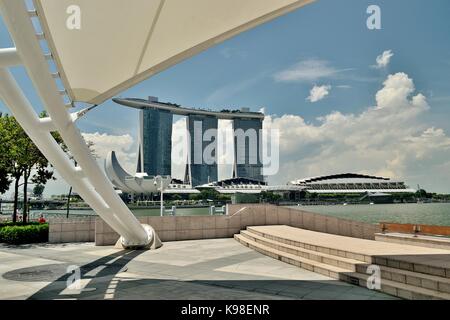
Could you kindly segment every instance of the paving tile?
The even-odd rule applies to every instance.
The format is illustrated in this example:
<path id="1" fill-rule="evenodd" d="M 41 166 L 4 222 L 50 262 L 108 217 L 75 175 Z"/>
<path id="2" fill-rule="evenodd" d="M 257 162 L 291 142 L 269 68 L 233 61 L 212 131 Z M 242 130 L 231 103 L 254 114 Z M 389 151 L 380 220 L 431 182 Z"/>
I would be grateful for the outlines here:
<path id="1" fill-rule="evenodd" d="M 353 294 L 354 287 L 324 276 L 290 265 L 263 255 L 241 245 L 233 239 L 209 239 L 172 242 L 166 242 L 162 248 L 154 251 L 129 252 L 124 256 L 124 251 L 110 247 L 96 247 L 92 243 L 70 244 L 35 245 L 23 248 L 0 247 L 0 299 L 16 298 L 21 299 L 141 299 L 265 299 L 331 299 L 343 292 Z M 1 276 L 6 272 L 32 266 L 43 266 L 49 264 L 74 264 L 92 270 L 101 266 L 107 266 L 87 286 L 97 290 L 67 295 L 63 294 L 65 287 L 65 280 L 42 283 L 6 280 Z M 108 269 L 116 272 L 126 266 L 127 270 L 118 274 L 108 274 Z M 363 296 L 368 299 L 374 297 L 372 292 L 364 295 L 357 291 L 357 295 Z"/>

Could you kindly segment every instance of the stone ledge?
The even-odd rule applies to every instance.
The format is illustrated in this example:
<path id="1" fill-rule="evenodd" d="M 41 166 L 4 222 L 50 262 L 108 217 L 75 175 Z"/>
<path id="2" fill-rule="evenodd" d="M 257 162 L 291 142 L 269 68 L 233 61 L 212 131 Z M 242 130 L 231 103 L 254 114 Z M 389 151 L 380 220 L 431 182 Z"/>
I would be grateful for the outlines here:
<path id="1" fill-rule="evenodd" d="M 139 221 L 151 225 L 163 241 L 168 241 L 202 239 L 208 239 L 230 237 L 249 226 L 260 225 L 288 225 L 309 230 L 365 239 L 375 239 L 374 233 L 379 229 L 376 225 L 328 216 L 290 208 L 271 205 L 253 204 L 241 204 L 237 205 L 228 205 L 228 215 L 202 216 L 160 216 L 138 217 Z M 112 245 L 119 238 L 118 234 L 101 219 L 89 220 L 89 230 L 84 230 L 82 226 L 74 227 L 79 231 L 89 231 L 89 241 L 95 241 L 96 245 Z M 92 227 L 95 223 L 95 236 L 92 238 Z M 66 231 L 71 231 L 71 227 L 65 226 Z M 56 225 L 54 231 L 59 230 Z M 58 237 L 54 235 L 55 242 Z M 81 234 L 78 238 L 84 238 Z"/>

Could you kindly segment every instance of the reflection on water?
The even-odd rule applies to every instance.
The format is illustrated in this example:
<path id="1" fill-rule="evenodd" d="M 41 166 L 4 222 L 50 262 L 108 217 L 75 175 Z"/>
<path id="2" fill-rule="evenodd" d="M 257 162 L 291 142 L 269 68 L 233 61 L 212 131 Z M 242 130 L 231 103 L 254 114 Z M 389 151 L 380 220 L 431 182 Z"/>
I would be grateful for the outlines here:
<path id="1" fill-rule="evenodd" d="M 437 203 L 417 204 L 386 204 L 364 205 L 345 205 L 317 206 L 295 206 L 290 207 L 308 211 L 348 219 L 361 221 L 370 223 L 387 222 L 425 224 L 450 226 L 450 203 Z"/>

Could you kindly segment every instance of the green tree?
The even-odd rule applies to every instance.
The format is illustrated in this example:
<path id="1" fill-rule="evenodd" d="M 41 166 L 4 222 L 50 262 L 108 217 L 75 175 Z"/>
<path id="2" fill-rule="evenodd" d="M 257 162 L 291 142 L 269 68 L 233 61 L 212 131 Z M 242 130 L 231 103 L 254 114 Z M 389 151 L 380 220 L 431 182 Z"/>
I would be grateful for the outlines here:
<path id="1" fill-rule="evenodd" d="M 20 179 L 23 173 L 23 154 L 25 149 L 26 143 L 24 139 L 25 134 L 14 118 L 8 115 L 2 115 L 0 129 L 1 127 L 0 138 L 1 136 L 2 154 L 2 169 L 8 173 L 8 176 L 14 180 L 14 194 L 13 217 L 13 223 L 17 220 L 16 214 L 18 207 L 18 199 Z"/>
<path id="2" fill-rule="evenodd" d="M 11 184 L 11 180 L 9 178 L 8 172 L 4 168 L 1 163 L 0 165 L 0 194 L 2 194 L 9 190 L 10 184 Z M 2 152 L 1 150 L 0 152 Z"/>
<path id="3" fill-rule="evenodd" d="M 4 116 L 0 112 L 0 194 L 2 194 L 9 190 L 10 185 L 12 181 L 9 177 L 8 157 L 9 153 L 7 142 L 7 130 L 5 124 L 6 120 Z"/>
<path id="4" fill-rule="evenodd" d="M 420 199 L 427 198 L 429 197 L 427 191 L 423 189 L 420 189 L 416 191 L 416 198 Z"/>
<path id="5" fill-rule="evenodd" d="M 33 196 L 37 198 L 42 198 L 43 193 L 45 189 L 45 185 L 40 184 L 36 184 L 33 189 Z"/>
<path id="6" fill-rule="evenodd" d="M 261 191 L 260 199 L 266 202 L 273 203 L 275 203 L 281 200 L 282 198 L 282 196 L 271 191 L 263 191 L 262 193 Z"/>
<path id="7" fill-rule="evenodd" d="M 18 202 L 20 182 L 22 179 L 23 193 L 23 222 L 27 223 L 28 193 L 27 189 L 29 182 L 42 185 L 45 185 L 48 180 L 54 179 L 52 171 L 48 161 L 17 122 L 14 117 L 8 115 L 0 116 L 0 134 L 2 156 L 0 162 L 2 170 L 7 172 L 9 177 L 14 180 L 14 194 L 13 217 L 13 222 L 17 221 L 16 213 L 18 208 Z M 52 134 L 57 143 L 61 145 L 63 150 L 67 150 L 59 134 L 54 131 Z M 45 117 L 47 113 L 43 112 L 40 116 Z"/>
<path id="8" fill-rule="evenodd" d="M 28 184 L 31 177 L 31 183 L 44 186 L 50 180 L 56 180 L 54 173 L 51 169 L 51 166 L 45 157 L 23 130 L 21 130 L 23 135 L 23 143 L 25 147 L 25 152 L 22 159 L 22 165 L 23 171 L 22 175 L 23 179 L 23 223 L 27 223 L 28 205 Z M 61 146 L 64 151 L 68 150 L 58 132 L 52 132 L 52 135 L 56 142 Z M 45 111 L 40 114 L 41 119 L 47 116 Z"/>

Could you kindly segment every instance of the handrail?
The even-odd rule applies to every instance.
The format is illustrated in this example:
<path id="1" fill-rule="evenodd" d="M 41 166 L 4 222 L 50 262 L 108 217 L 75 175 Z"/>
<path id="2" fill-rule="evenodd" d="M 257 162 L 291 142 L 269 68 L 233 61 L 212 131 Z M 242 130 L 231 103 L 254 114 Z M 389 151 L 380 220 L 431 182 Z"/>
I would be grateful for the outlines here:
<path id="1" fill-rule="evenodd" d="M 383 233 L 388 232 L 395 232 L 413 234 L 435 235 L 446 236 L 450 236 L 450 226 L 427 225 L 423 224 L 405 224 L 385 222 L 381 222 L 379 223 Z"/>

